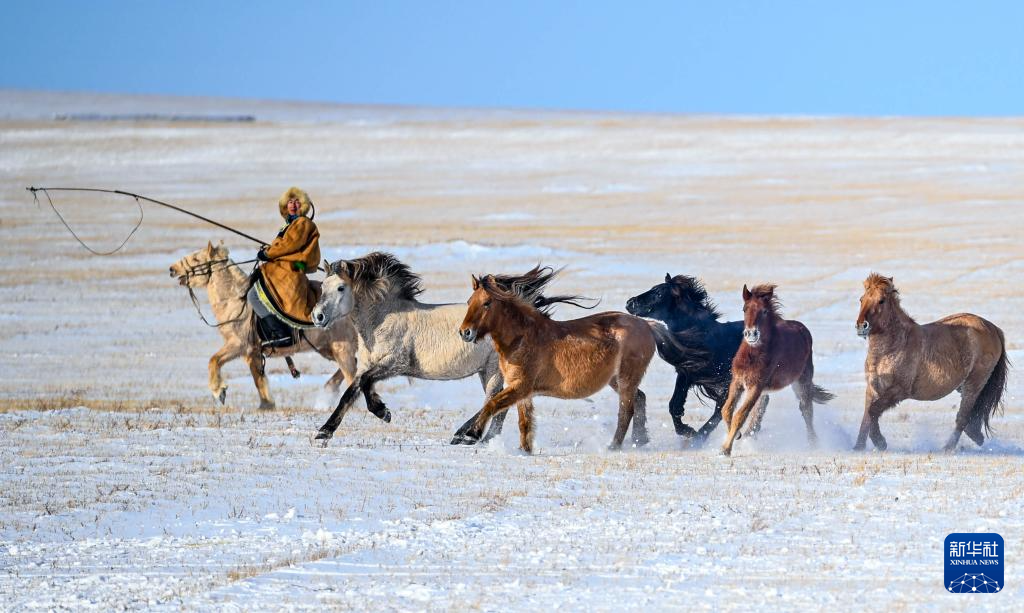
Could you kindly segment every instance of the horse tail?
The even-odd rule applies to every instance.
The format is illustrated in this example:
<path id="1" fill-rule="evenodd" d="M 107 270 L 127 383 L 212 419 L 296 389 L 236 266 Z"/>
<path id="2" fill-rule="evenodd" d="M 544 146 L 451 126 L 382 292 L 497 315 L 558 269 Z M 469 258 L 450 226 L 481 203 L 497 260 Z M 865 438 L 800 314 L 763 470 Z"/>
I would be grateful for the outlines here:
<path id="1" fill-rule="evenodd" d="M 1006 345 L 1003 331 L 997 327 L 992 325 L 998 335 L 1002 348 L 1001 355 L 973 407 L 969 422 L 980 430 L 983 425 L 986 435 L 990 435 L 992 431 L 989 422 L 991 417 L 997 410 L 1002 408 L 1002 398 L 1007 386 L 1007 376 L 1010 364 L 1006 351 Z"/>
<path id="2" fill-rule="evenodd" d="M 695 370 L 704 366 L 708 359 L 708 353 L 704 348 L 686 346 L 680 340 L 665 324 L 659 321 L 646 320 L 654 336 L 657 351 L 660 357 L 665 361 L 684 370 Z"/>
<path id="3" fill-rule="evenodd" d="M 817 385 L 813 385 L 812 400 L 814 403 L 823 404 L 835 398 L 836 395 Z"/>

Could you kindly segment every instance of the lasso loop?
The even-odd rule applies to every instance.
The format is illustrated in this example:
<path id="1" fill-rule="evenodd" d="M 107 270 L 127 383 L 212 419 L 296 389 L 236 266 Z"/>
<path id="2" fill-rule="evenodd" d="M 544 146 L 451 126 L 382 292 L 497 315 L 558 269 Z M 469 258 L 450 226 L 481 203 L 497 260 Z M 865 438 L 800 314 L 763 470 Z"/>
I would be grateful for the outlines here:
<path id="1" fill-rule="evenodd" d="M 42 191 L 46 196 L 51 207 L 63 225 L 79 243 L 92 254 L 104 256 L 113 254 L 121 250 L 132 237 L 142 224 L 144 216 L 142 201 L 149 202 L 190 216 L 228 231 L 262 245 L 267 245 L 267 243 L 246 233 L 178 206 L 134 193 L 117 190 L 90 188 L 68 187 L 32 187 L 25 188 L 32 193 L 35 202 L 39 207 L 38 192 Z M 50 196 L 49 191 L 68 191 L 104 193 L 127 196 L 134 198 L 140 213 L 139 220 L 128 235 L 117 248 L 108 252 L 101 252 L 90 247 L 77 235 L 54 204 Z"/>
<path id="2" fill-rule="evenodd" d="M 144 219 L 144 210 L 138 196 L 133 197 L 138 208 L 140 216 L 132 229 L 124 240 L 113 250 L 104 252 L 96 250 L 90 246 L 74 231 L 54 204 L 50 195 L 46 188 L 30 188 L 34 199 L 35 204 L 39 207 L 38 192 L 41 191 L 45 194 L 49 205 L 65 228 L 81 246 L 94 255 L 101 256 L 107 256 L 115 254 L 123 248 L 141 226 Z"/>

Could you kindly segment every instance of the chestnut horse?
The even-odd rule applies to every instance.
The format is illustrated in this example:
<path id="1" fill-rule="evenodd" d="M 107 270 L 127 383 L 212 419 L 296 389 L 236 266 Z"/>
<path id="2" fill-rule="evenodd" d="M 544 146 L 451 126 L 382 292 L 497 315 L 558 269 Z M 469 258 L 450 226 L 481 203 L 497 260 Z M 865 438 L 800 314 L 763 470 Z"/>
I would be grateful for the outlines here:
<path id="1" fill-rule="evenodd" d="M 781 305 L 774 293 L 776 285 L 764 284 L 749 290 L 743 286 L 744 314 L 743 340 L 732 362 L 732 377 L 728 397 L 722 409 L 722 418 L 730 427 L 721 451 L 723 455 L 730 456 L 733 444 L 751 409 L 764 392 L 778 390 L 791 385 L 795 391 L 806 426 L 809 443 L 813 444 L 817 441 L 813 426 L 813 402 L 824 403 L 835 396 L 813 383 L 812 337 L 808 329 L 799 321 L 782 319 L 780 312 Z"/>
<path id="2" fill-rule="evenodd" d="M 935 322 L 919 325 L 901 308 L 899 294 L 891 278 L 872 273 L 865 281 L 856 328 L 859 335 L 868 339 L 868 351 L 865 363 L 867 385 L 864 414 L 854 450 L 864 450 L 868 434 L 878 450 L 886 450 L 887 444 L 879 429 L 879 415 L 903 400 L 938 400 L 957 390 L 962 394 L 953 432 L 943 449 L 948 452 L 954 450 L 963 432 L 980 446 L 984 441 L 984 433 L 990 433 L 989 419 L 1000 405 L 1006 387 L 1008 362 L 1003 331 L 992 323 L 973 314 L 963 313 L 949 316 Z"/>
<path id="3" fill-rule="evenodd" d="M 558 272 L 550 268 L 539 266 L 523 275 L 512 275 L 473 277 L 468 309 L 460 330 L 462 340 L 477 344 L 489 334 L 499 357 L 499 365 L 505 380 L 505 387 L 485 403 L 481 411 L 456 432 L 451 444 L 474 444 L 479 441 L 489 420 L 515 403 L 539 395 L 568 399 L 588 398 L 607 385 L 617 392 L 619 399 L 618 423 L 610 448 L 620 448 L 632 420 L 632 438 L 637 447 L 647 443 L 645 397 L 639 385 L 656 350 L 656 343 L 671 342 L 671 335 L 664 325 L 619 312 L 607 312 L 569 321 L 555 321 L 548 315 L 548 306 L 558 303 L 575 304 L 576 296 L 545 297 L 539 293 Z M 534 428 L 532 411 L 520 410 L 519 419 L 521 444 L 524 451 L 532 452 Z"/>

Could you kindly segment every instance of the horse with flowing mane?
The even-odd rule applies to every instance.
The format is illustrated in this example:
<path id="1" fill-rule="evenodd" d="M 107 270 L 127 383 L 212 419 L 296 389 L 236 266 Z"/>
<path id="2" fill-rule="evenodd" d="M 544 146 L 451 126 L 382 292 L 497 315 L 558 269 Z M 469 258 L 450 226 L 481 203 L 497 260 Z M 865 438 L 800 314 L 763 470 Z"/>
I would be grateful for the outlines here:
<path id="1" fill-rule="evenodd" d="M 427 304 L 417 300 L 422 291 L 421 278 L 392 254 L 375 252 L 360 258 L 324 264 L 330 273 L 323 283 L 321 297 L 310 314 L 316 326 L 329 326 L 339 319 L 349 319 L 354 326 L 359 337 L 358 366 L 355 376 L 332 414 L 315 436 L 325 447 L 361 390 L 366 401 L 368 410 L 385 421 L 391 421 L 391 412 L 371 387 L 378 381 L 398 376 L 435 380 L 453 380 L 478 375 L 488 399 L 499 392 L 503 383 L 497 356 L 489 345 L 471 346 L 461 342 L 456 331 L 466 312 L 466 304 Z M 487 438 L 500 434 L 502 420 L 495 420 Z"/>
<path id="2" fill-rule="evenodd" d="M 489 335 L 500 358 L 500 366 L 505 379 L 505 388 L 487 401 L 480 412 L 455 432 L 452 444 L 473 444 L 480 440 L 489 419 L 502 413 L 513 404 L 541 395 L 567 399 L 587 398 L 608 385 L 619 395 L 618 422 L 610 448 L 620 448 L 631 422 L 633 442 L 638 446 L 646 444 L 649 438 L 646 426 L 645 397 L 639 386 L 659 343 L 675 346 L 668 329 L 661 323 L 648 321 L 620 312 L 607 312 L 567 321 L 555 321 L 550 316 L 550 306 L 560 303 L 579 305 L 577 296 L 544 296 L 541 292 L 559 271 L 539 266 L 522 275 L 486 275 L 472 278 L 473 294 L 459 332 L 465 342 L 476 345 Z M 521 449 L 532 452 L 534 429 L 533 411 L 519 411 Z"/>
<path id="3" fill-rule="evenodd" d="M 864 450 L 869 435 L 876 448 L 884 451 L 888 445 L 879 428 L 880 414 L 906 399 L 938 400 L 957 390 L 962 395 L 953 431 L 944 448 L 947 453 L 955 450 L 962 433 L 966 433 L 978 446 L 983 444 L 986 433 L 990 434 L 990 418 L 1001 405 L 1006 386 L 1009 363 L 1003 331 L 994 324 L 976 315 L 962 312 L 924 325 L 916 323 L 900 306 L 900 295 L 891 278 L 873 273 L 866 278 L 856 325 L 858 335 L 868 339 L 868 350 L 865 362 L 866 389 L 864 414 L 854 450 Z"/>
<path id="4" fill-rule="evenodd" d="M 723 455 L 731 456 L 732 447 L 751 409 L 765 391 L 776 391 L 791 385 L 796 394 L 805 423 L 809 442 L 813 445 L 817 441 L 813 425 L 813 403 L 825 403 L 835 396 L 813 383 L 812 337 L 808 329 L 799 321 L 783 319 L 780 312 L 781 304 L 774 293 L 776 285 L 765 284 L 749 289 L 743 286 L 744 320 L 743 341 L 732 362 L 732 379 L 727 400 L 722 409 L 723 418 L 730 427 L 721 451 Z"/>
<path id="5" fill-rule="evenodd" d="M 727 398 L 732 376 L 731 368 L 733 359 L 741 343 L 744 325 L 742 321 L 719 322 L 720 314 L 701 282 L 694 277 L 683 275 L 672 276 L 666 273 L 664 282 L 626 301 L 626 309 L 630 314 L 663 321 L 686 351 L 676 358 L 667 361 L 676 368 L 677 376 L 673 393 L 669 402 L 669 411 L 677 434 L 703 442 L 721 421 L 721 410 Z M 684 407 L 690 388 L 696 389 L 697 395 L 714 401 L 714 412 L 698 431 L 683 423 Z M 768 404 L 766 393 L 755 411 L 755 418 L 763 414 Z M 760 419 L 754 419 L 749 434 L 756 433 L 760 426 Z"/>
<path id="6" fill-rule="evenodd" d="M 355 375 L 357 339 L 354 328 L 346 321 L 325 330 L 303 330 L 304 339 L 287 348 L 262 349 L 256 333 L 253 313 L 245 298 L 250 283 L 248 277 L 230 258 L 227 246 L 209 244 L 205 247 L 184 257 L 169 267 L 170 276 L 178 278 L 180 285 L 195 289 L 206 288 L 211 308 L 217 321 L 216 327 L 224 339 L 224 344 L 209 360 L 209 388 L 214 397 L 223 404 L 226 398 L 227 386 L 222 377 L 221 370 L 225 363 L 242 356 L 248 365 L 261 400 L 260 409 L 271 409 L 275 407 L 264 370 L 264 357 L 288 357 L 297 353 L 313 351 L 338 365 L 338 369 L 326 383 L 328 389 L 337 390 L 343 382 L 350 382 Z"/>

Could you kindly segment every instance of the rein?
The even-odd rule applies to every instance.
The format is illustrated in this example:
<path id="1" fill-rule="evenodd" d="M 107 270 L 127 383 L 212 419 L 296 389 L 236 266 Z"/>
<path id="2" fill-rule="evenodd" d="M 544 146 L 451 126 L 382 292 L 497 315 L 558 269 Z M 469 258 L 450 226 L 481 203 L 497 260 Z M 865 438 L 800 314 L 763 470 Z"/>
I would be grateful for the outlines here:
<path id="1" fill-rule="evenodd" d="M 214 260 L 197 265 L 187 270 L 184 275 L 185 281 L 185 285 L 188 290 L 190 298 L 201 320 L 209 327 L 217 328 L 244 320 L 243 315 L 246 308 L 246 304 L 244 298 L 242 307 L 238 314 L 233 318 L 223 322 L 215 323 L 210 323 L 205 317 L 193 288 L 189 282 L 191 278 L 201 276 L 212 276 L 213 271 L 213 266 L 219 264 L 226 264 L 222 270 L 226 270 L 231 266 L 237 266 L 257 261 L 256 259 L 252 259 L 240 262 L 232 262 L 228 257 L 220 260 Z"/>

